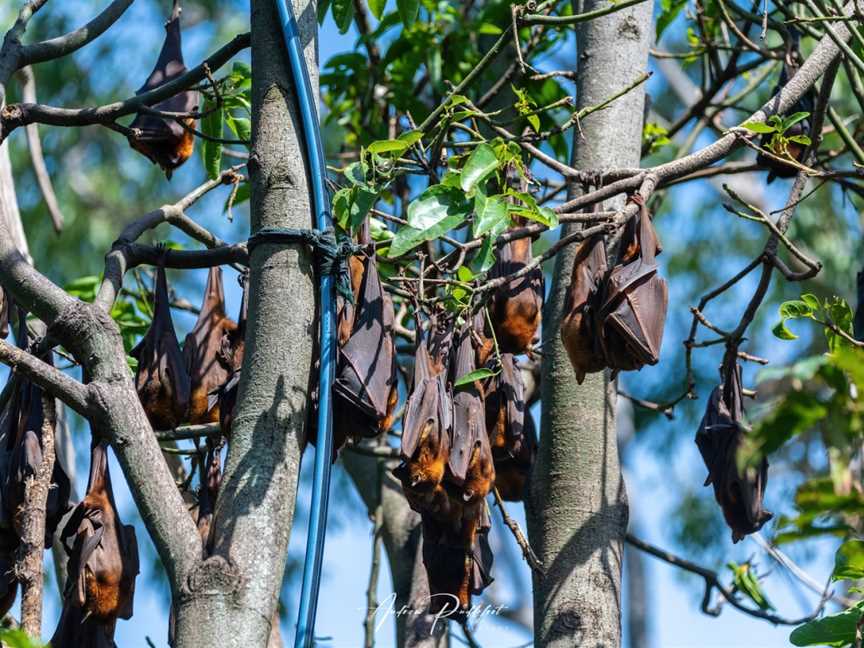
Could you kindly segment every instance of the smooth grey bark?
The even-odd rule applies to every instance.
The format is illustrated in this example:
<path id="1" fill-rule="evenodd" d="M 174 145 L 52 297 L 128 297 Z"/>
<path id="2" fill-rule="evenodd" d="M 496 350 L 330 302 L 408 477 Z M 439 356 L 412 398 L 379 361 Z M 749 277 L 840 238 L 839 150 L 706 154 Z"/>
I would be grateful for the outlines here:
<path id="1" fill-rule="evenodd" d="M 245 360 L 223 481 L 215 512 L 214 551 L 188 578 L 177 601 L 177 641 L 180 648 L 218 645 L 224 648 L 266 646 L 280 589 L 293 517 L 301 453 L 304 446 L 312 359 L 313 337 L 317 335 L 313 273 L 309 251 L 297 245 L 262 245 L 253 249 L 250 260 L 250 301 Z M 252 192 L 252 232 L 264 227 L 312 227 L 310 188 L 299 117 L 277 15 L 273 0 L 251 1 L 253 134 L 249 166 Z M 294 4 L 313 86 L 317 94 L 317 27 L 314 2 L 297 0 Z"/>
<path id="2" fill-rule="evenodd" d="M 399 462 L 395 460 L 386 460 L 347 451 L 342 453 L 342 463 L 354 483 L 370 514 L 375 510 L 380 498 L 383 514 L 382 537 L 393 584 L 395 599 L 391 607 L 397 611 L 408 605 L 415 610 L 424 609 L 428 603 L 429 590 L 425 570 L 422 566 L 420 516 L 410 508 L 402 490 L 401 484 L 391 475 L 391 471 Z M 395 616 L 396 646 L 416 648 L 442 648 L 447 645 L 446 633 L 433 635 L 429 631 L 429 619 L 423 614 L 400 614 Z M 382 613 L 387 607 L 386 602 L 381 601 Z"/>
<path id="3" fill-rule="evenodd" d="M 572 246 L 556 257 L 551 287 L 544 313 L 543 337 L 541 442 L 528 504 L 529 537 L 546 570 L 543 579 L 535 576 L 534 621 L 536 647 L 620 646 L 621 572 L 627 517 L 626 496 L 620 468 L 614 420 L 615 387 L 603 373 L 591 374 L 580 387 L 559 337 L 560 321 L 576 248 Z M 649 44 L 652 38 L 652 3 L 648 2 L 580 25 L 577 31 L 577 108 L 596 105 L 616 93 L 646 70 Z M 640 86 L 604 109 L 587 116 L 575 131 L 572 164 L 579 169 L 598 170 L 639 166 L 645 86 Z M 604 3 L 592 0 L 574 8 L 579 12 L 600 8 Z M 570 187 L 571 196 L 576 194 L 579 187 Z"/>

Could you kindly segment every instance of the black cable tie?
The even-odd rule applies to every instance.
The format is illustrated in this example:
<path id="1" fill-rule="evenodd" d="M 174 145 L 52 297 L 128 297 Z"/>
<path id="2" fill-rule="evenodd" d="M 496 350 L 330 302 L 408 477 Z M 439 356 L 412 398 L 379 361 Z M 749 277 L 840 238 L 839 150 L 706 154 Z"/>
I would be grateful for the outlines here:
<path id="1" fill-rule="evenodd" d="M 314 255 L 316 272 L 321 276 L 333 276 L 337 293 L 353 304 L 354 298 L 351 288 L 350 273 L 347 261 L 349 257 L 362 253 L 366 250 L 366 246 L 357 245 L 348 239 L 337 240 L 335 230 L 330 226 L 326 230 L 312 229 L 267 227 L 258 231 L 248 239 L 247 248 L 250 254 L 256 246 L 263 244 L 291 244 L 300 243 L 311 247 Z"/>

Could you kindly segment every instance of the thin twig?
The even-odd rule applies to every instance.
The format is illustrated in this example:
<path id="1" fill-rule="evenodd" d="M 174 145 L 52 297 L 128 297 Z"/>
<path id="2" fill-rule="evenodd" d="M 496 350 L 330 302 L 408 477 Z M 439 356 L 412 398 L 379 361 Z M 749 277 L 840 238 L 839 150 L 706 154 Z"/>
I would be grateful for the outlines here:
<path id="1" fill-rule="evenodd" d="M 537 572 L 540 576 L 544 575 L 543 565 L 533 550 L 529 542 L 521 530 L 517 522 L 510 517 L 506 510 L 503 500 L 496 485 L 493 489 L 495 501 L 501 513 L 502 519 L 505 524 L 513 535 L 523 554 L 523 556 L 533 571 Z"/>

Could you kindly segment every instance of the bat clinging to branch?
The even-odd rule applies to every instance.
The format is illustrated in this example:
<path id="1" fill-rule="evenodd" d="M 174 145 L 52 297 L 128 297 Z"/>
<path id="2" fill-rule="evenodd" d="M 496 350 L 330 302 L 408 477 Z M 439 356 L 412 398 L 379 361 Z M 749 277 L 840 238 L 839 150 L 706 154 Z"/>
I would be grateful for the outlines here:
<path id="1" fill-rule="evenodd" d="M 387 429 L 397 400 L 396 353 L 392 330 L 395 316 L 392 303 L 383 291 L 374 257 L 369 255 L 363 262 L 364 268 L 362 280 L 353 309 L 353 324 L 347 341 L 339 348 L 336 378 L 333 387 L 335 408 L 343 408 L 350 418 L 350 429 L 346 431 L 351 437 L 374 436 Z"/>
<path id="2" fill-rule="evenodd" d="M 566 296 L 560 331 L 562 341 L 576 374 L 577 381 L 580 385 L 584 380 L 586 374 L 603 370 L 607 364 L 601 350 L 594 320 L 594 310 L 597 306 L 598 297 L 607 268 L 607 259 L 605 247 L 605 238 L 601 235 L 596 235 L 582 242 L 575 256 L 570 284 Z"/>
<path id="3" fill-rule="evenodd" d="M 486 428 L 489 434 L 495 466 L 495 485 L 504 500 L 523 501 L 525 489 L 536 453 L 537 443 L 532 419 L 524 399 L 524 388 L 521 371 L 513 354 L 501 354 L 501 372 L 489 379 L 486 389 Z"/>
<path id="4" fill-rule="evenodd" d="M 157 430 L 173 429 L 183 422 L 186 415 L 190 397 L 190 380 L 182 352 L 178 343 L 170 311 L 168 290 L 164 266 L 157 267 L 153 303 L 154 315 L 149 330 L 141 341 L 130 353 L 139 362 L 136 377 L 136 388 L 143 407 L 153 428 Z"/>
<path id="5" fill-rule="evenodd" d="M 436 370 L 418 319 L 413 387 L 405 410 L 401 448 L 402 464 L 393 471 L 401 481 L 406 495 L 413 510 L 435 512 L 445 515 L 449 507 L 448 498 L 442 484 L 449 457 L 452 425 L 452 399 L 445 381 L 446 371 Z"/>
<path id="6" fill-rule="evenodd" d="M 737 542 L 749 534 L 759 530 L 773 515 L 763 508 L 764 491 L 767 485 L 768 460 L 763 457 L 757 466 L 739 466 L 738 451 L 742 444 L 747 430 L 744 415 L 740 365 L 736 361 L 736 354 L 728 352 L 723 368 L 724 382 L 713 390 L 705 413 L 696 436 L 696 442 L 709 473 L 704 485 L 713 484 L 715 499 L 722 508 L 725 520 L 731 529 L 733 542 Z"/>
<path id="7" fill-rule="evenodd" d="M 63 614 L 51 642 L 52 648 L 112 647 L 115 624 L 118 618 L 127 619 L 132 617 L 135 582 L 139 569 L 138 550 L 134 527 L 122 524 L 116 511 L 108 466 L 107 443 L 95 442 L 91 450 L 91 465 L 87 493 L 70 517 L 61 535 L 61 542 L 69 557 L 68 567 L 69 575 L 64 596 Z"/>
<path id="8" fill-rule="evenodd" d="M 237 324 L 226 315 L 221 268 L 210 268 L 204 298 L 198 318 L 192 330 L 186 337 L 183 348 L 183 353 L 191 386 L 188 422 L 192 424 L 215 422 L 219 420 L 218 402 L 214 408 L 209 406 L 209 393 L 227 381 L 230 368 L 225 362 L 222 352 L 223 338 L 237 328 Z"/>
<path id="9" fill-rule="evenodd" d="M 173 171 L 191 156 L 194 146 L 194 135 L 176 120 L 140 111 L 130 126 L 131 132 L 128 138 L 131 146 L 163 169 L 170 180 Z M 138 90 L 137 94 L 148 92 L 177 78 L 187 71 L 182 54 L 180 19 L 181 10 L 179 0 L 175 0 L 171 16 L 165 25 L 166 37 L 156 65 L 144 85 Z M 198 93 L 187 89 L 155 105 L 153 109 L 162 112 L 189 113 L 198 106 Z M 182 121 L 190 128 L 195 119 L 183 116 Z"/>
<path id="10" fill-rule="evenodd" d="M 633 228 L 638 246 L 638 256 L 615 267 L 608 274 L 603 287 L 601 304 L 597 313 L 600 344 L 608 366 L 617 371 L 639 370 L 646 364 L 651 365 L 658 363 L 665 322 L 668 299 L 668 288 L 665 280 L 660 276 L 655 257 L 659 246 L 649 212 L 642 197 L 638 193 L 630 198 L 641 207 Z M 627 249 L 631 242 L 622 240 L 622 248 Z"/>
<path id="11" fill-rule="evenodd" d="M 490 307 L 491 318 L 500 351 L 517 354 L 526 352 L 536 338 L 541 319 L 544 291 L 544 279 L 542 269 L 537 267 L 524 276 L 511 280 L 496 290 L 492 296 Z M 490 278 L 507 276 L 523 269 L 532 259 L 532 246 L 530 236 L 504 243 L 498 250 L 496 263 L 489 275 Z"/>

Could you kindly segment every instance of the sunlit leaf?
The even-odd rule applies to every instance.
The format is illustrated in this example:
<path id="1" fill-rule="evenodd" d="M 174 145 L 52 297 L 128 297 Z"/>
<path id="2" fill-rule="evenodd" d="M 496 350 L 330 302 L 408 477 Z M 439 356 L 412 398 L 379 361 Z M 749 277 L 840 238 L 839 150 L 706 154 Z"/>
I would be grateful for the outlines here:
<path id="1" fill-rule="evenodd" d="M 454 382 L 453 386 L 458 387 L 469 384 L 476 381 L 485 379 L 493 376 L 497 374 L 492 370 L 487 368 L 481 368 L 470 372 L 460 377 Z"/>
<path id="2" fill-rule="evenodd" d="M 471 154 L 462 169 L 460 185 L 464 192 L 469 193 L 498 168 L 498 160 L 493 149 L 487 144 L 484 143 L 477 146 Z"/>
<path id="3" fill-rule="evenodd" d="M 463 220 L 467 215 L 470 209 L 469 204 L 461 191 L 447 186 L 436 185 L 430 187 L 409 205 L 407 212 L 408 225 L 412 228 L 419 230 L 425 230 L 454 215 L 459 215 Z"/>
<path id="4" fill-rule="evenodd" d="M 832 580 L 856 580 L 864 578 L 864 541 L 852 539 L 845 542 L 839 547 L 835 555 L 835 564 L 832 576 Z"/>
<path id="5" fill-rule="evenodd" d="M 809 646 L 813 645 L 834 646 L 843 646 L 853 643 L 855 639 L 857 626 L 862 614 L 861 608 L 856 606 L 838 614 L 831 615 L 811 621 L 793 630 L 789 638 L 790 642 L 795 646 Z"/>

